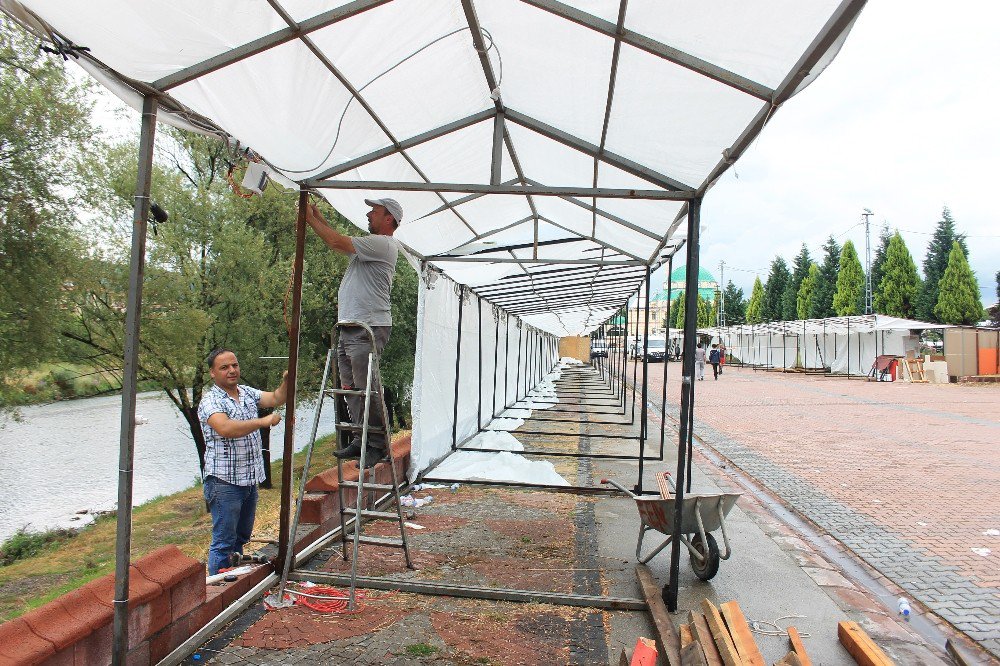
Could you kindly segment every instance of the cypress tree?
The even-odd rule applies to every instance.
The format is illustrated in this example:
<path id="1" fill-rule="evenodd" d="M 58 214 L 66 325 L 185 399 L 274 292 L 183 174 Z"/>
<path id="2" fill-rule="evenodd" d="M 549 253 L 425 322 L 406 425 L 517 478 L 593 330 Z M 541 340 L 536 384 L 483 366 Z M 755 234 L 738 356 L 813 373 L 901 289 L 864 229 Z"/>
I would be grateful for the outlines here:
<path id="1" fill-rule="evenodd" d="M 756 276 L 751 295 L 746 308 L 746 324 L 757 324 L 763 322 L 763 310 L 764 288 L 759 276 Z"/>
<path id="2" fill-rule="evenodd" d="M 1000 328 L 1000 271 L 998 271 L 995 276 L 996 280 L 996 291 L 997 303 L 990 308 L 988 312 L 992 326 Z"/>
<path id="3" fill-rule="evenodd" d="M 672 313 L 672 328 L 683 329 L 684 327 L 685 293 L 681 291 L 675 300 L 671 309 Z"/>
<path id="4" fill-rule="evenodd" d="M 762 309 L 763 321 L 782 321 L 783 313 L 782 302 L 785 290 L 791 278 L 791 275 L 783 258 L 779 256 L 773 260 L 768 278 L 764 288 L 764 297 Z"/>
<path id="5" fill-rule="evenodd" d="M 940 322 L 935 312 L 936 306 L 939 299 L 939 283 L 948 265 L 953 243 L 957 241 L 966 257 L 968 253 L 964 235 L 957 234 L 955 230 L 955 223 L 948 208 L 944 207 L 942 213 L 942 218 L 938 222 L 928 248 L 923 264 L 924 281 L 917 303 L 917 318 L 926 321 Z"/>
<path id="6" fill-rule="evenodd" d="M 820 279 L 820 267 L 814 262 L 810 264 L 808 274 L 801 284 L 796 299 L 796 316 L 800 319 L 809 319 L 809 314 L 813 308 L 813 298 L 815 291 L 815 287 Z"/>
<path id="7" fill-rule="evenodd" d="M 699 292 L 697 303 L 697 324 L 698 328 L 715 326 L 715 322 L 713 312 L 713 308 L 711 302 L 707 299 L 701 297 Z"/>
<path id="8" fill-rule="evenodd" d="M 876 312 L 893 316 L 911 318 L 915 316 L 916 300 L 920 290 L 920 281 L 915 264 L 898 230 L 891 238 L 882 267 L 882 276 L 875 289 L 874 304 Z"/>
<path id="9" fill-rule="evenodd" d="M 818 278 L 813 286 L 812 303 L 809 318 L 825 318 L 834 316 L 833 300 L 838 276 L 841 248 L 832 235 L 823 246 L 824 259 L 819 268 Z"/>
<path id="10" fill-rule="evenodd" d="M 790 279 L 787 284 L 782 297 L 782 319 L 787 321 L 806 317 L 799 317 L 797 304 L 799 288 L 808 275 L 812 262 L 807 246 L 803 243 L 800 252 L 793 260 Z"/>
<path id="11" fill-rule="evenodd" d="M 737 288 L 731 280 L 727 284 L 725 291 L 725 306 L 726 322 L 729 326 L 742 324 L 746 322 L 746 311 L 747 305 L 742 288 Z"/>
<path id="12" fill-rule="evenodd" d="M 980 300 L 978 283 L 968 263 L 960 243 L 956 239 L 953 243 L 946 269 L 940 281 L 939 298 L 934 310 L 935 314 L 942 323 L 961 325 L 975 325 L 983 318 L 983 310 Z"/>
<path id="13" fill-rule="evenodd" d="M 879 243 L 871 266 L 872 282 L 873 291 L 878 291 L 883 275 L 883 265 L 886 259 L 888 248 L 892 235 L 889 230 L 888 224 L 883 224 L 879 236 Z"/>
<path id="14" fill-rule="evenodd" d="M 865 278 L 863 269 L 852 242 L 847 240 L 841 252 L 839 267 L 836 283 L 836 291 L 833 298 L 833 304 L 835 312 L 839 316 L 857 315 L 863 313 L 863 305 Z"/>

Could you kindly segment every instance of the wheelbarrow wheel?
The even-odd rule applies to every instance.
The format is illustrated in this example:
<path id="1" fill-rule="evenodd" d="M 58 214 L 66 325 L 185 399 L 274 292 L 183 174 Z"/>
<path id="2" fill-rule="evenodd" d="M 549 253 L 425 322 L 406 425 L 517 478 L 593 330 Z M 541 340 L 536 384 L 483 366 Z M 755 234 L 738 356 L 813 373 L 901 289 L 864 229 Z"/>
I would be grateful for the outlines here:
<path id="1" fill-rule="evenodd" d="M 692 555 L 690 559 L 691 565 L 694 572 L 698 578 L 704 581 L 708 581 L 715 577 L 718 572 L 721 560 L 718 545 L 711 533 L 706 533 L 706 541 L 703 543 L 699 534 L 695 534 L 691 540 L 692 547 L 705 559 L 699 563 L 697 559 Z"/>

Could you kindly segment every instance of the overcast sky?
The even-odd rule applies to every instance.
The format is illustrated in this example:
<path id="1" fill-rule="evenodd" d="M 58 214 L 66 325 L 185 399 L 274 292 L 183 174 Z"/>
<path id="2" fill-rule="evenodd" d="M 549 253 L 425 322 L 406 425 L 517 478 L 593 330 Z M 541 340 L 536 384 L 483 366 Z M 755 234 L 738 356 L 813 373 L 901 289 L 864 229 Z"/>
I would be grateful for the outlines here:
<path id="1" fill-rule="evenodd" d="M 871 0 L 861 14 L 838 57 L 816 81 L 780 109 L 752 147 L 707 195 L 704 201 L 702 262 L 719 279 L 719 261 L 726 261 L 726 276 L 749 295 L 756 274 L 765 280 L 771 259 L 779 253 L 789 262 L 804 242 L 815 256 L 828 235 L 854 242 L 864 263 L 864 228 L 857 225 L 865 208 L 873 210 L 872 254 L 883 222 L 900 230 L 920 269 L 928 241 L 944 205 L 949 207 L 960 232 L 968 234 L 971 266 L 976 273 L 985 304 L 996 302 L 995 274 L 1000 268 L 1000 234 L 998 192 L 1000 141 L 998 118 L 1000 71 L 1000 3 L 966 0 L 947 4 L 898 0 Z"/>

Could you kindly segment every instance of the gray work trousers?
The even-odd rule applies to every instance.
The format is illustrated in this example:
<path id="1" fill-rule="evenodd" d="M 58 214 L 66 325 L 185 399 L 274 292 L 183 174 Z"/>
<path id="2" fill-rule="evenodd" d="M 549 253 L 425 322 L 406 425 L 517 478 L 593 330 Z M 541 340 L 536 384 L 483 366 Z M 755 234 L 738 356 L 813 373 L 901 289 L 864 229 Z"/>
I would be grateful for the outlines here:
<path id="1" fill-rule="evenodd" d="M 344 327 L 339 330 L 337 356 L 340 383 L 342 388 L 364 389 L 366 384 L 371 344 L 367 333 L 362 327 Z M 372 390 L 377 392 L 372 395 L 369 410 L 369 428 L 383 428 L 383 404 L 382 387 L 377 383 L 373 367 L 372 372 Z M 360 425 L 364 407 L 364 396 L 345 396 L 349 411 L 350 421 Z M 372 326 L 379 357 L 388 342 L 392 330 L 392 326 Z M 386 435 L 369 432 L 368 446 L 386 450 Z M 352 436 L 351 441 L 360 444 L 361 433 L 357 433 Z"/>

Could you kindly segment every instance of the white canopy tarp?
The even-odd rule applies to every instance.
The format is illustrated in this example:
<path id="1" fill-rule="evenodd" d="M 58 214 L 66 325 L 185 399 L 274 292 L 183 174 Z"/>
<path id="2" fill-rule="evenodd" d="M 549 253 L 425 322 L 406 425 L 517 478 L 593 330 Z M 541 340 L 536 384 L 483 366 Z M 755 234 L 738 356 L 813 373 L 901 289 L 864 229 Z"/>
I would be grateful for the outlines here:
<path id="1" fill-rule="evenodd" d="M 391 196 L 401 201 L 406 216 L 396 236 L 417 257 L 466 285 L 492 285 L 506 276 L 552 271 L 553 262 L 570 274 L 573 262 L 607 272 L 613 265 L 656 266 L 682 241 L 676 231 L 690 197 L 699 196 L 740 156 L 777 108 L 816 77 L 838 51 L 865 0 L 722 0 L 713 3 L 619 2 L 536 0 L 318 0 L 180 0 L 138 3 L 127 0 L 0 0 L 0 8 L 43 37 L 60 45 L 118 95 L 137 108 L 144 93 L 158 96 L 161 117 L 250 147 L 287 180 L 322 189 L 337 210 L 356 223 L 364 223 L 364 197 Z M 596 281 L 544 310 L 522 312 L 525 322 L 559 335 L 587 333 L 618 308 L 645 277 L 642 269 L 608 284 Z M 533 288 L 519 303 L 537 302 L 545 287 Z"/>

